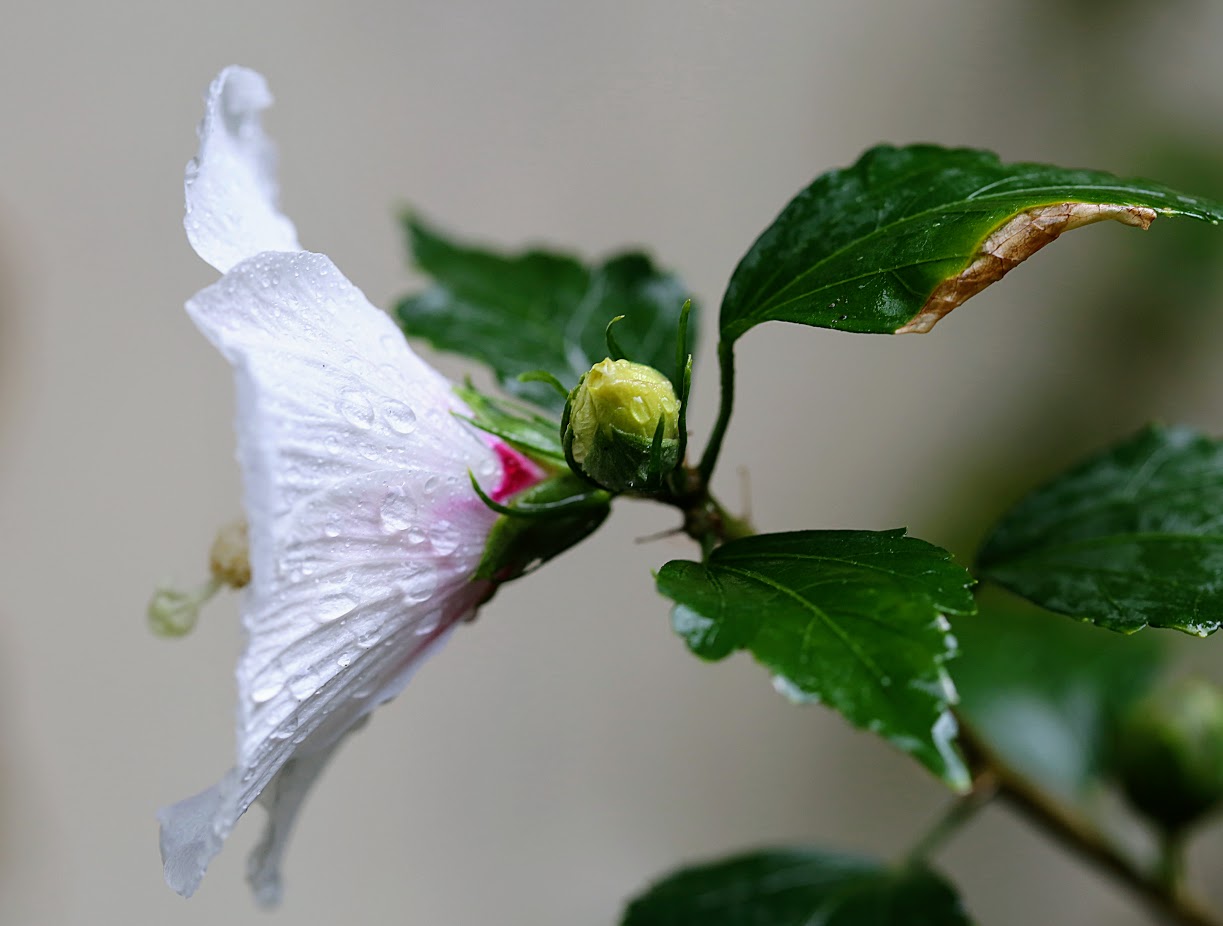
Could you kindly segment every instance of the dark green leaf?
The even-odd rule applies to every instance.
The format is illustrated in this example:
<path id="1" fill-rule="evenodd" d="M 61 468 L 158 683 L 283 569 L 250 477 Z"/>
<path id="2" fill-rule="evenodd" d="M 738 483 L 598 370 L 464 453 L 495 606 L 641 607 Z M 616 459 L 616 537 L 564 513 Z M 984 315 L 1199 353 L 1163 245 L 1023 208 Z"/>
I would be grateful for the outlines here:
<path id="1" fill-rule="evenodd" d="M 734 272 L 720 309 L 722 338 L 731 342 L 761 321 L 780 320 L 856 332 L 927 331 L 938 319 L 1068 229 L 1109 218 L 1146 228 L 1158 214 L 1187 216 L 1218 224 L 1223 217 L 1223 204 L 1187 196 L 1146 180 L 1125 180 L 1103 172 L 1065 169 L 1039 164 L 1003 164 L 990 152 L 921 145 L 902 148 L 880 147 L 867 151 L 855 165 L 824 174 L 796 196 L 751 247 Z"/>
<path id="2" fill-rule="evenodd" d="M 529 408 L 517 407 L 512 403 L 485 396 L 469 384 L 462 387 L 456 387 L 456 391 L 472 411 L 471 424 L 499 438 L 540 462 L 558 468 L 567 466 L 561 444 L 559 421 L 552 421 Z"/>
<path id="3" fill-rule="evenodd" d="M 1215 631 L 1223 620 L 1223 446 L 1188 429 L 1154 427 L 1082 464 L 1025 498 L 1001 520 L 978 556 L 984 575 L 1050 610 L 1091 621 L 1114 630 L 1132 632 L 1147 626 L 1174 628 L 1203 636 Z"/>
<path id="4" fill-rule="evenodd" d="M 1109 776 L 1109 747 L 1116 721 L 1131 703 L 1147 691 L 1164 664 L 1163 640 L 1153 635 L 1121 636 L 1056 616 L 993 590 L 979 598 L 980 614 L 952 620 L 961 652 L 950 668 L 960 697 L 959 714 L 991 749 L 1018 771 L 1068 796 L 1076 796 L 1093 782 Z"/>
<path id="5" fill-rule="evenodd" d="M 967 926 L 971 923 L 954 889 L 941 877 L 925 867 L 890 868 L 877 861 L 812 849 L 784 849 L 761 851 L 684 869 L 657 883 L 629 904 L 620 926 L 884 926 Z"/>
<path id="6" fill-rule="evenodd" d="M 957 728 L 948 708 L 956 696 L 943 664 L 956 651 L 944 614 L 972 614 L 971 577 L 941 549 L 896 530 L 884 532 L 850 531 L 812 531 L 753 536 L 717 547 L 705 564 L 672 560 L 658 572 L 657 588 L 676 603 L 672 615 L 673 627 L 697 656 L 715 661 L 744 648 L 772 672 L 777 690 L 797 701 L 824 702 L 858 725 L 872 730 L 911 754 L 954 787 L 967 787 L 968 775 L 952 744 Z"/>
<path id="7" fill-rule="evenodd" d="M 613 316 L 626 316 L 615 328 L 615 339 L 628 358 L 654 367 L 673 379 L 678 394 L 682 385 L 679 371 L 673 370 L 680 310 L 690 294 L 676 276 L 657 269 L 646 255 L 634 252 L 616 255 L 596 266 L 587 266 L 572 256 L 535 250 L 510 256 L 451 241 L 414 216 L 407 216 L 403 222 L 415 264 L 435 281 L 425 292 L 400 300 L 395 314 L 409 336 L 426 339 L 437 348 L 471 357 L 490 366 L 505 389 L 547 408 L 560 409 L 565 400 L 540 383 L 518 383 L 518 375 L 542 368 L 570 388 L 581 374 L 607 355 L 606 329 Z M 694 318 L 690 336 L 695 339 Z"/>

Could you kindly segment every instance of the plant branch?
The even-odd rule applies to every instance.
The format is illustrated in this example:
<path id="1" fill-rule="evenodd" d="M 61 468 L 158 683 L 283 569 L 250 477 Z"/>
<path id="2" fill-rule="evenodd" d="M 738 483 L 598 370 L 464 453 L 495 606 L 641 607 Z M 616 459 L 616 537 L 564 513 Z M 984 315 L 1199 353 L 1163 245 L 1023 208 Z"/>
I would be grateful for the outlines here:
<path id="1" fill-rule="evenodd" d="M 972 789 L 969 793 L 951 803 L 943 814 L 908 853 L 907 863 L 911 865 L 923 863 L 963 826 L 998 795 L 998 785 L 996 777 L 992 771 L 987 769 L 974 778 Z"/>
<path id="2" fill-rule="evenodd" d="M 701 484 L 708 484 L 720 453 L 722 443 L 733 409 L 735 379 L 733 342 L 723 341 L 719 343 L 720 391 L 719 413 L 709 440 L 698 467 Z"/>
<path id="3" fill-rule="evenodd" d="M 1133 861 L 1081 814 L 1057 800 L 997 757 L 962 723 L 961 742 L 995 778 L 998 795 L 1063 846 L 1126 885 L 1155 913 L 1167 921 L 1185 926 L 1223 926 L 1223 920 L 1200 900 L 1168 883 L 1159 871 L 1148 871 Z"/>

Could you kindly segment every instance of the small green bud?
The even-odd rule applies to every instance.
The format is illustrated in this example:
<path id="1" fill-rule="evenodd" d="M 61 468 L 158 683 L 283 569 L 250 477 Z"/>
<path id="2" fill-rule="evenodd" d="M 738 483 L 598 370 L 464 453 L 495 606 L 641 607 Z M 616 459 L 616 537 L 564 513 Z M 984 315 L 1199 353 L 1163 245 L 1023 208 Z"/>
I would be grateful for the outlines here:
<path id="1" fill-rule="evenodd" d="M 680 402 L 669 379 L 651 366 L 608 358 L 594 365 L 579 381 L 569 396 L 562 425 L 562 439 L 567 453 L 580 471 L 598 484 L 613 491 L 640 491 L 650 488 L 652 479 L 672 470 L 679 464 L 679 420 Z M 661 440 L 655 473 L 651 473 L 652 448 L 661 423 Z"/>
<path id="2" fill-rule="evenodd" d="M 1223 798 L 1223 693 L 1214 684 L 1198 678 L 1185 678 L 1161 688 L 1135 704 L 1120 722 L 1114 757 L 1125 796 L 1136 809 L 1170 833 L 1182 830 L 1215 808 Z"/>

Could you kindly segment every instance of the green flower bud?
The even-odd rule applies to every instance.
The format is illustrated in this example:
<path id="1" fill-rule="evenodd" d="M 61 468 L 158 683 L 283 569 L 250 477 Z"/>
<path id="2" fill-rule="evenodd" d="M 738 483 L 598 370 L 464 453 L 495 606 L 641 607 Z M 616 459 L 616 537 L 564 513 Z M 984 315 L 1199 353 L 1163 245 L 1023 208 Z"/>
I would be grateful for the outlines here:
<path id="1" fill-rule="evenodd" d="M 562 440 L 573 465 L 593 481 L 612 491 L 644 491 L 679 464 L 679 420 L 680 402 L 669 379 L 652 367 L 623 360 L 612 360 L 608 358 L 593 366 L 579 381 L 569 396 L 562 424 Z M 655 471 L 651 473 L 651 458 L 655 436 L 661 424 L 662 435 Z"/>
<path id="2" fill-rule="evenodd" d="M 1127 798 L 1137 810 L 1169 832 L 1179 831 L 1213 810 L 1223 799 L 1223 691 L 1203 679 L 1187 678 L 1163 687 L 1137 703 L 1120 722 L 1115 752 L 1119 777 Z"/>

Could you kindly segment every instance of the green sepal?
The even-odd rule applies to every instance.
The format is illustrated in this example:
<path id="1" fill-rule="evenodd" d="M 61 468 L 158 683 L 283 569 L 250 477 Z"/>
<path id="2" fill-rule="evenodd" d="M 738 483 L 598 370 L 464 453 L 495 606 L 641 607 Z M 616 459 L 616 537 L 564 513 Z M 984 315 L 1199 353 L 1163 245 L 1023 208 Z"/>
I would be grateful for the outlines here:
<path id="1" fill-rule="evenodd" d="M 570 548 L 589 535 L 601 525 L 610 511 L 611 495 L 595 488 L 568 471 L 547 479 L 513 497 L 507 505 L 494 505 L 501 515 L 493 526 L 474 578 L 502 582 L 517 578 Z"/>
<path id="2" fill-rule="evenodd" d="M 565 466 L 565 456 L 560 440 L 560 431 L 557 423 L 529 407 L 507 400 L 484 395 L 469 382 L 461 386 L 455 386 L 455 391 L 472 412 L 471 416 L 455 415 L 479 429 L 497 437 L 553 472 Z"/>

